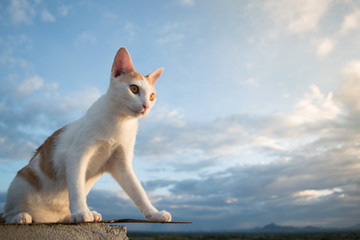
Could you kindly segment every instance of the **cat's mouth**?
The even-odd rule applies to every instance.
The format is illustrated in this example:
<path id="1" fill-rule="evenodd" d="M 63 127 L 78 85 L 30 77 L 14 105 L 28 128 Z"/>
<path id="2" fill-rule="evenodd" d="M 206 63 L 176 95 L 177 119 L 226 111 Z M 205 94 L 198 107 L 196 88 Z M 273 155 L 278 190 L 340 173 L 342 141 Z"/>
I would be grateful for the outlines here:
<path id="1" fill-rule="evenodd" d="M 139 110 L 134 110 L 129 107 L 128 108 L 130 111 L 132 113 L 137 117 L 143 116 L 147 114 L 148 110 L 147 112 L 147 109 Z"/>
<path id="2" fill-rule="evenodd" d="M 147 114 L 149 111 L 148 109 L 145 109 L 141 111 L 141 113 L 143 116 Z"/>

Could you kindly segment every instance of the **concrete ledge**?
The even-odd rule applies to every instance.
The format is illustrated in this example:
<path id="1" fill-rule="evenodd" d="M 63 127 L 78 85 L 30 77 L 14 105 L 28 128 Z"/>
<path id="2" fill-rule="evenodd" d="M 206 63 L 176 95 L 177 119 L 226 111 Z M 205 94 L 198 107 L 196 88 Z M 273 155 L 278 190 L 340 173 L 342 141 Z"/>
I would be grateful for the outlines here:
<path id="1" fill-rule="evenodd" d="M 65 239 L 88 240 L 97 239 L 126 240 L 128 239 L 126 235 L 127 231 L 125 226 L 113 225 L 115 226 L 107 225 L 104 223 L 83 223 L 79 224 L 27 224 L 23 225 L 19 224 L 0 224 L 0 239 L 8 240 L 27 239 L 38 239 L 61 240 Z"/>

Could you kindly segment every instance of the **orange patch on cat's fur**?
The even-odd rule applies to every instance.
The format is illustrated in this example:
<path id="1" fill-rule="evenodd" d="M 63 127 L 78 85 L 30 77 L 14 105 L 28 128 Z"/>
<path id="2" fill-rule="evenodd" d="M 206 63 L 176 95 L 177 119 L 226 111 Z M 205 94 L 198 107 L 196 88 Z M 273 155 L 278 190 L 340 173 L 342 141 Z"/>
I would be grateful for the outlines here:
<path id="1" fill-rule="evenodd" d="M 130 82 L 134 80 L 135 79 L 140 80 L 144 80 L 146 79 L 149 83 L 151 86 L 152 84 L 148 76 L 144 76 L 141 74 L 135 71 L 131 71 L 131 72 L 121 75 L 121 80 L 125 82 Z"/>
<path id="2" fill-rule="evenodd" d="M 144 76 L 144 78 L 148 81 L 150 85 L 155 86 L 153 84 L 148 76 Z"/>
<path id="3" fill-rule="evenodd" d="M 56 172 L 54 167 L 52 158 L 53 154 L 53 150 L 55 149 L 55 141 L 60 133 L 65 129 L 63 127 L 55 132 L 49 137 L 46 140 L 36 151 L 30 162 L 37 156 L 39 156 L 39 166 L 41 170 L 45 175 L 51 179 L 56 180 Z M 29 165 L 18 171 L 17 175 L 21 177 L 37 190 L 41 190 L 42 184 L 40 179 L 30 165 Z"/>
<path id="4" fill-rule="evenodd" d="M 17 175 L 21 177 L 25 180 L 32 186 L 37 190 L 41 190 L 42 186 L 42 184 L 39 178 L 34 171 L 30 166 L 27 166 L 18 171 Z"/>
<path id="5" fill-rule="evenodd" d="M 48 177 L 53 180 L 57 179 L 56 178 L 56 172 L 54 166 L 52 157 L 53 155 L 53 151 L 55 148 L 56 143 L 53 141 L 56 141 L 59 135 L 64 129 L 65 128 L 61 128 L 53 133 L 50 137 L 48 137 L 44 143 L 37 149 L 35 154 L 34 157 L 39 154 L 39 166 L 42 172 Z"/>

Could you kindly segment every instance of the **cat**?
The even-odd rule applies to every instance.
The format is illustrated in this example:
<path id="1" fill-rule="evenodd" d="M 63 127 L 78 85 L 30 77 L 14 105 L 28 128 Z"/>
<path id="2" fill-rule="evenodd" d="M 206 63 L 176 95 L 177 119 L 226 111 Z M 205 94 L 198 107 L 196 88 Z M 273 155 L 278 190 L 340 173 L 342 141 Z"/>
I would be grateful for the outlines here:
<path id="1" fill-rule="evenodd" d="M 106 93 L 102 96 L 91 106 L 83 117 L 54 132 L 36 151 L 29 163 L 17 173 L 8 190 L 3 216 L 7 223 L 81 222 L 100 221 L 103 217 L 95 211 L 90 211 L 86 201 L 86 197 L 92 186 L 103 173 L 110 173 L 131 199 L 145 217 L 150 220 L 166 222 L 171 221 L 171 214 L 165 211 L 158 211 L 151 203 L 132 168 L 132 161 L 139 118 L 149 113 L 156 100 L 156 91 L 154 85 L 162 73 L 162 67 L 144 76 L 135 71 L 128 51 L 123 47 L 117 51 L 111 70 L 110 84 Z"/>

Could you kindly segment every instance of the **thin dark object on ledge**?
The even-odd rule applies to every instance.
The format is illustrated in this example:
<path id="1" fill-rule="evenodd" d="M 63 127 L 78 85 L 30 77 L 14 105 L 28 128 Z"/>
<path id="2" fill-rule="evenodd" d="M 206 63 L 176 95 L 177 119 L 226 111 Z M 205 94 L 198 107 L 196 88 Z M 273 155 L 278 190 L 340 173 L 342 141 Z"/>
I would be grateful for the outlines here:
<path id="1" fill-rule="evenodd" d="M 104 220 L 99 222 L 110 223 L 119 223 L 123 222 L 136 223 L 154 223 L 171 224 L 190 224 L 193 222 L 181 222 L 173 221 L 169 222 L 155 221 L 147 220 L 129 219 L 116 219 L 112 220 Z"/>
<path id="2" fill-rule="evenodd" d="M 172 222 L 152 221 L 148 220 L 130 219 L 115 219 L 111 220 L 106 220 L 90 222 L 71 222 L 65 223 L 61 222 L 41 223 L 30 223 L 25 225 L 52 225 L 61 224 L 66 225 L 79 224 L 83 224 L 102 223 L 152 223 L 171 224 L 190 224 L 193 222 L 178 222 L 172 221 Z M 17 223 L 7 223 L 0 221 L 0 224 L 6 224 L 19 225 L 23 225 L 25 224 Z M 0 220 L 1 218 L 1 213 L 0 215 Z"/>

